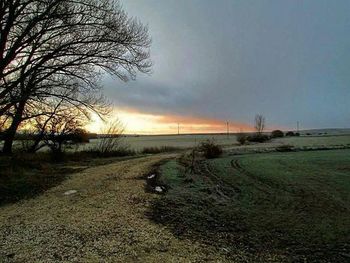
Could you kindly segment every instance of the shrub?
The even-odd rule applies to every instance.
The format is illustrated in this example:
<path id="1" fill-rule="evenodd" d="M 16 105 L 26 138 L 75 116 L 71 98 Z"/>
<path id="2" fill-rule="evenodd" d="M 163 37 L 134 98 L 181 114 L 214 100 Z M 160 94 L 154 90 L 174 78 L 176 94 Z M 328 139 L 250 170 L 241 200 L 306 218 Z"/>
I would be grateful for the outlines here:
<path id="1" fill-rule="evenodd" d="M 89 136 L 88 132 L 83 129 L 79 128 L 75 129 L 70 136 L 72 143 L 88 143 L 89 141 Z"/>
<path id="2" fill-rule="evenodd" d="M 247 140 L 250 142 L 257 142 L 262 143 L 267 141 L 271 138 L 269 136 L 262 134 L 257 134 L 259 133 L 252 135 L 247 137 Z"/>
<path id="3" fill-rule="evenodd" d="M 145 147 L 141 152 L 141 153 L 146 154 L 154 154 L 166 152 L 171 152 L 179 150 L 179 148 L 170 146 L 162 146 L 160 147 Z"/>
<path id="4" fill-rule="evenodd" d="M 295 136 L 300 136 L 300 133 L 299 132 L 295 132 L 295 133 L 292 131 L 288 131 L 286 134 L 286 136 L 292 136 L 290 137 Z"/>
<path id="5" fill-rule="evenodd" d="M 284 133 L 280 130 L 275 130 L 271 132 L 271 138 L 279 138 L 284 136 Z"/>
<path id="6" fill-rule="evenodd" d="M 117 120 L 107 124 L 104 131 L 103 132 L 103 137 L 100 138 L 92 151 L 95 152 L 100 152 L 101 156 L 107 156 L 111 154 L 116 152 L 123 151 L 123 149 L 128 147 L 123 146 L 121 141 L 124 129 L 124 128 L 119 120 Z"/>
<path id="7" fill-rule="evenodd" d="M 276 147 L 276 151 L 281 152 L 289 152 L 293 151 L 293 146 L 291 145 L 283 145 Z"/>
<path id="8" fill-rule="evenodd" d="M 247 135 L 243 133 L 239 133 L 238 135 L 237 133 L 237 141 L 242 145 L 244 145 L 246 143 L 247 139 Z"/>
<path id="9" fill-rule="evenodd" d="M 212 159 L 215 158 L 220 157 L 223 152 L 222 147 L 211 140 L 207 140 L 207 141 L 201 143 L 199 147 L 199 150 L 203 152 L 204 157 L 208 159 Z"/>

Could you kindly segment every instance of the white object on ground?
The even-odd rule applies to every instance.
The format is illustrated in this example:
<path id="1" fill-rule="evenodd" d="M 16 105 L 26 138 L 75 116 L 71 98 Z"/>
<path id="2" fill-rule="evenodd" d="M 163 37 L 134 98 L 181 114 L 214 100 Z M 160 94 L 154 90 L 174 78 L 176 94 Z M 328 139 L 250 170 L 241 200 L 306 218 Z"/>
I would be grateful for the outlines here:
<path id="1" fill-rule="evenodd" d="M 70 190 L 68 191 L 67 191 L 63 194 L 66 195 L 71 195 L 77 193 L 77 190 Z"/>
<path id="2" fill-rule="evenodd" d="M 155 177 L 155 174 L 153 174 L 147 177 L 149 178 L 147 179 L 151 179 Z"/>
<path id="3" fill-rule="evenodd" d="M 156 186 L 155 189 L 156 192 L 163 192 L 163 190 L 160 186 Z"/>

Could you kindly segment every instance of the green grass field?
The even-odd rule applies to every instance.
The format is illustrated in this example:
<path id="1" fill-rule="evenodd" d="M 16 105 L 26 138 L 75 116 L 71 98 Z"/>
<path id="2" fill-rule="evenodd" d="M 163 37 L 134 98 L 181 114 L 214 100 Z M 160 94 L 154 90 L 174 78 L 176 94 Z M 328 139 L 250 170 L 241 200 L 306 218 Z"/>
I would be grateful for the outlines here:
<path id="1" fill-rule="evenodd" d="M 264 262 L 270 261 L 281 262 L 328 262 L 348 262 L 350 250 L 350 150 L 256 154 L 197 161 L 194 172 L 190 174 L 180 161 L 170 161 L 160 167 L 160 181 L 170 188 L 167 193 L 154 203 L 152 213 L 154 220 L 171 227 L 175 234 L 201 240 L 227 252 L 228 257 L 241 261 Z"/>

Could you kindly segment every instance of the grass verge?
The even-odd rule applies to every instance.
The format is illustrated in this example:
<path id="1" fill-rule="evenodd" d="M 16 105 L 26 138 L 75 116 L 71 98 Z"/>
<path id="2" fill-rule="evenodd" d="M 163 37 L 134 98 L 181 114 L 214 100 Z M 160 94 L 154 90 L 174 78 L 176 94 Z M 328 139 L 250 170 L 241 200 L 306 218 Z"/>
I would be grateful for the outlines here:
<path id="1" fill-rule="evenodd" d="M 167 146 L 161 146 L 159 147 L 146 147 L 142 149 L 141 153 L 146 154 L 153 154 L 164 153 L 180 151 L 181 149 L 177 147 Z"/>

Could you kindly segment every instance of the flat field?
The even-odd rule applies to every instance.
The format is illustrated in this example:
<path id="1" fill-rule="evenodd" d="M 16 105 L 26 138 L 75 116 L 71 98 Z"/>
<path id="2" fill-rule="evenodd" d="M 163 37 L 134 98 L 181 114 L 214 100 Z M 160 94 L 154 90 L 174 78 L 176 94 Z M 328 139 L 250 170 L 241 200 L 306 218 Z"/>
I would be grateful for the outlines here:
<path id="1" fill-rule="evenodd" d="M 236 135 L 225 135 L 215 134 L 199 135 L 195 135 L 149 135 L 131 136 L 127 136 L 122 138 L 122 143 L 137 151 L 144 148 L 153 147 L 162 147 L 167 146 L 181 148 L 189 148 L 193 147 L 197 145 L 201 142 L 208 140 L 213 140 L 217 143 L 221 145 L 231 145 L 236 142 Z M 100 139 L 95 140 L 91 140 L 85 147 L 93 147 Z"/>
<path id="2" fill-rule="evenodd" d="M 228 257 L 239 262 L 243 261 L 262 262 L 348 262 L 350 249 L 350 150 L 254 154 L 197 161 L 193 172 L 191 174 L 181 160 L 173 160 L 160 167 L 160 181 L 168 188 L 168 192 L 153 204 L 153 219 L 160 224 L 170 227 L 176 235 L 202 241 L 226 252 Z"/>
<path id="3" fill-rule="evenodd" d="M 165 135 L 143 136 L 127 136 L 122 139 L 123 144 L 127 145 L 132 149 L 138 151 L 148 147 L 160 147 L 167 146 L 181 148 L 190 148 L 195 146 L 206 140 L 213 140 L 217 143 L 227 148 L 237 147 L 238 143 L 236 139 L 236 135 L 232 134 L 228 136 L 219 134 L 209 134 L 205 135 Z M 246 145 L 247 146 L 238 146 L 241 148 L 262 148 L 275 147 L 281 145 L 292 145 L 296 147 L 322 147 L 341 146 L 341 145 L 350 147 L 350 135 L 328 135 L 326 136 L 313 136 L 287 137 L 274 139 L 266 143 Z M 99 139 L 89 141 L 91 142 L 78 148 L 80 149 L 92 148 L 97 144 Z"/>

